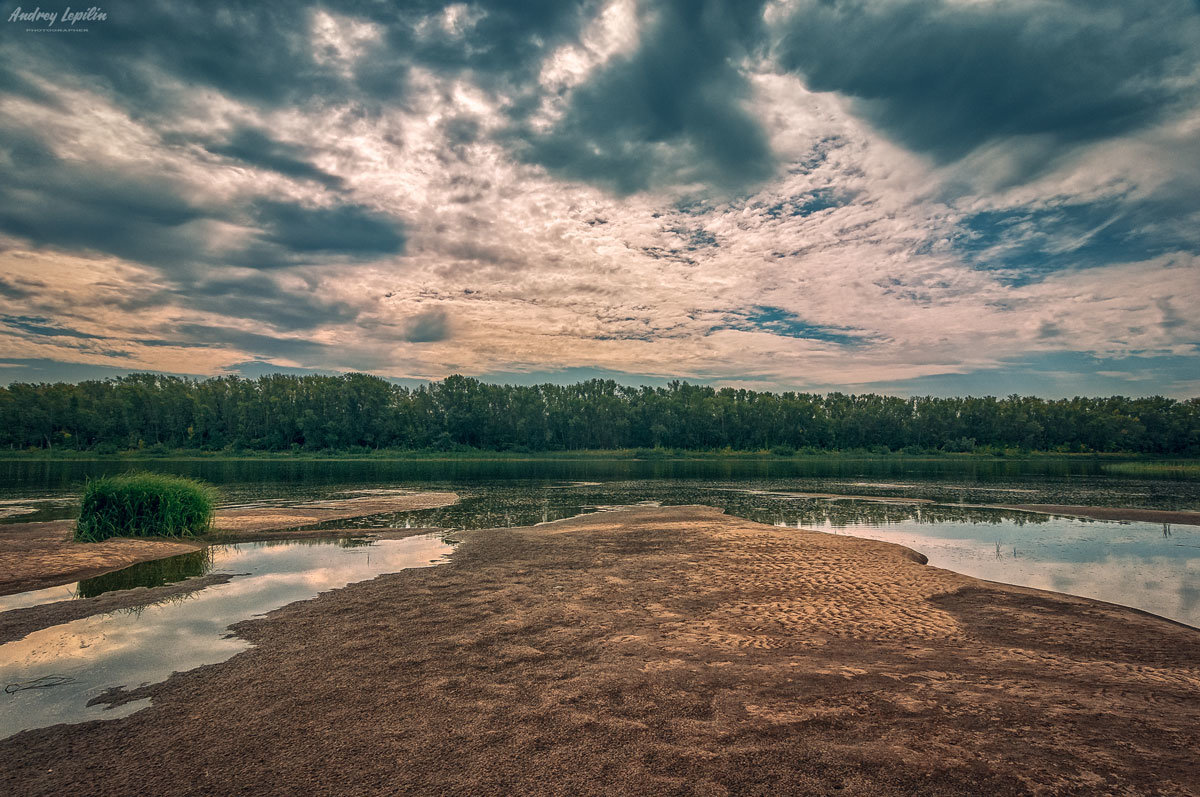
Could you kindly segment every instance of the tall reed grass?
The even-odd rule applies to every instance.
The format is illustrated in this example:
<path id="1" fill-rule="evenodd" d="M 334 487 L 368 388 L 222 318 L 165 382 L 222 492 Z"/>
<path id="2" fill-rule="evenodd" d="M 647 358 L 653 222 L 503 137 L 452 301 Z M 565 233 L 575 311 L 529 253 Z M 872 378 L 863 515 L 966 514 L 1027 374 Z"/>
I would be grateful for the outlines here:
<path id="1" fill-rule="evenodd" d="M 75 540 L 91 542 L 117 536 L 134 537 L 159 536 L 192 536 L 205 532 L 211 524 L 216 496 L 215 488 L 194 480 L 176 476 L 139 472 L 90 480 L 85 487 L 80 515 L 74 533 Z"/>

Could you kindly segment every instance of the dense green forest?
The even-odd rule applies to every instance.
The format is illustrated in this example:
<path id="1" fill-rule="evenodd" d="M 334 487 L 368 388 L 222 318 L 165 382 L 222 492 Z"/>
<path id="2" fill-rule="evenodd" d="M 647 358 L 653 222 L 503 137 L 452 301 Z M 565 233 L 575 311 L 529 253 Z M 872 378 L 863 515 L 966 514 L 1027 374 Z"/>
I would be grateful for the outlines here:
<path id="1" fill-rule="evenodd" d="M 9 449 L 69 449 L 108 452 L 133 448 L 285 450 L 457 449 L 533 451 L 667 447 L 700 450 L 769 450 L 789 454 L 793 449 L 962 452 L 1010 448 L 1071 452 L 1131 452 L 1180 455 L 1200 455 L 1200 399 L 1110 397 L 1054 400 L 1015 396 L 1004 398 L 903 398 L 875 395 L 773 393 L 672 383 L 667 387 L 628 387 L 602 379 L 572 385 L 502 386 L 458 376 L 411 390 L 368 375 L 223 377 L 199 381 L 137 373 L 123 378 L 74 384 L 16 384 L 0 389 L 0 446 Z"/>

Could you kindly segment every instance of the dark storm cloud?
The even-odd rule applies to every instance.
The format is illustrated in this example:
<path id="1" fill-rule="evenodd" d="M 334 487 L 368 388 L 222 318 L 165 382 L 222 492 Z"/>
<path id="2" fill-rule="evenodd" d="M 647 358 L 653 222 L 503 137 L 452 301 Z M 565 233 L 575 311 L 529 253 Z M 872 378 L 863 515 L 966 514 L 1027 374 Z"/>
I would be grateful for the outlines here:
<path id="1" fill-rule="evenodd" d="M 357 311 L 345 303 L 321 299 L 314 286 L 284 287 L 271 277 L 261 274 L 254 274 L 250 276 L 203 280 L 177 287 L 177 298 L 194 308 L 233 317 L 258 321 L 284 331 L 309 330 L 325 325 L 352 322 L 357 316 Z"/>
<path id="2" fill-rule="evenodd" d="M 259 268 L 275 268 L 296 264 L 315 254 L 338 255 L 356 258 L 402 252 L 406 240 L 397 222 L 357 204 L 338 203 L 318 208 L 263 198 L 241 207 L 233 203 L 214 208 L 185 197 L 192 189 L 179 177 L 166 172 L 131 173 L 84 160 L 60 158 L 30 132 L 0 130 L 0 161 L 7 179 L 0 184 L 0 230 L 40 245 L 102 252 L 176 272 L 197 265 L 241 265 Z M 260 230 L 257 241 L 237 251 L 214 251 L 201 223 L 217 221 L 254 226 Z M 324 175 L 320 170 L 299 161 L 293 162 L 265 137 L 253 136 L 239 138 L 242 153 L 271 161 L 277 170 L 289 169 L 297 176 Z"/>
<path id="3" fill-rule="evenodd" d="M 408 319 L 404 327 L 403 339 L 409 342 L 419 343 L 424 342 L 437 342 L 449 338 L 449 328 L 447 315 L 443 310 L 435 309 L 414 315 Z"/>
<path id="4" fill-rule="evenodd" d="M 0 323 L 10 328 L 29 335 L 44 337 L 70 337 L 84 339 L 99 339 L 99 336 L 83 332 L 56 324 L 53 320 L 42 316 L 14 316 L 6 315 L 0 317 Z"/>
<path id="5" fill-rule="evenodd" d="M 302 360 L 307 359 L 322 359 L 328 356 L 334 347 L 305 339 L 285 338 L 249 332 L 233 328 L 213 325 L 188 324 L 179 326 L 176 331 L 187 339 L 205 342 L 213 348 L 234 348 L 264 359 L 279 357 Z"/>
<path id="6" fill-rule="evenodd" d="M 55 70 L 104 87 L 121 105 L 155 116 L 182 99 L 170 83 L 177 80 L 192 86 L 212 87 L 232 97 L 263 104 L 280 105 L 324 94 L 342 84 L 336 66 L 322 64 L 315 58 L 309 35 L 309 6 L 284 1 L 234 0 L 219 5 L 148 0 L 115 0 L 104 5 L 108 20 L 91 26 L 86 36 L 12 36 L 6 41 L 0 55 L 18 54 L 24 62 L 56 66 Z"/>
<path id="7" fill-rule="evenodd" d="M 16 53 L 16 48 L 9 48 L 0 43 L 0 84 L 6 92 L 54 107 L 60 107 L 53 95 L 33 83 L 25 72 L 14 67 L 22 61 L 14 59 L 9 63 L 5 63 L 5 56 L 10 52 Z"/>
<path id="8" fill-rule="evenodd" d="M 485 13 L 458 33 L 419 23 L 454 3 L 414 0 L 402 3 L 382 3 L 363 0 L 324 3 L 281 0 L 227 0 L 219 5 L 158 0 L 114 0 L 104 6 L 109 19 L 91 27 L 87 36 L 12 36 L 0 46 L 0 61 L 38 63 L 103 87 L 123 106 L 153 117 L 189 98 L 178 95 L 175 83 L 211 88 L 249 103 L 275 107 L 357 101 L 366 105 L 403 99 L 409 67 L 415 62 L 440 70 L 471 70 L 486 79 L 522 82 L 551 47 L 575 34 L 596 4 L 535 0 L 484 0 L 469 7 Z M 313 46 L 312 23 L 316 11 L 326 11 L 360 21 L 377 22 L 383 35 L 347 73 L 329 51 Z M 27 93 L 38 91 L 29 81 L 12 82 Z"/>
<path id="9" fill-rule="evenodd" d="M 332 189 L 339 189 L 343 186 L 341 178 L 323 171 L 306 159 L 302 148 L 274 140 L 262 130 L 244 127 L 232 132 L 227 141 L 220 143 L 211 143 L 205 146 L 212 153 L 226 156 L 254 166 L 274 171 L 287 176 L 305 180 L 312 180 Z"/>
<path id="10" fill-rule="evenodd" d="M 394 4 L 354 0 L 326 3 L 236 0 L 216 6 L 161 1 L 118 0 L 106 7 L 110 19 L 84 36 L 12 36 L 0 46 L 0 62 L 25 65 L 7 85 L 31 97 L 40 91 L 23 75 L 65 73 L 98 87 L 137 116 L 165 116 L 191 93 L 177 91 L 178 81 L 265 107 L 323 106 L 351 102 L 367 110 L 381 103 L 404 103 L 409 68 L 415 65 L 441 73 L 463 73 L 483 87 L 508 89 L 515 125 L 508 138 L 521 156 L 565 176 L 611 187 L 622 194 L 680 179 L 748 186 L 770 175 L 774 163 L 763 130 L 741 105 L 749 89 L 737 62 L 766 43 L 761 0 L 677 0 L 645 6 L 638 51 L 612 60 L 572 95 L 566 116 L 547 134 L 530 131 L 524 120 L 537 104 L 536 75 L 542 61 L 558 45 L 577 40 L 580 28 L 599 11 L 600 2 L 492 0 L 464 5 L 424 0 Z M 838 92 L 859 99 L 859 111 L 906 146 L 951 160 L 996 137 L 1045 133 L 1058 140 L 1091 139 L 1138 127 L 1172 108 L 1197 60 L 1197 18 L 1194 0 L 1083 0 L 1015 6 L 899 0 L 884 2 L 813 0 L 802 4 L 786 24 L 776 54 L 784 68 L 799 71 L 813 89 Z M 250 127 L 209 148 L 228 157 L 336 188 L 341 183 L 312 164 L 302 152 Z M 380 35 L 348 69 L 312 42 L 312 19 L 319 10 L 377 24 Z M 466 123 L 450 131 L 449 152 L 478 134 Z M 455 4 L 466 10 L 457 19 L 438 16 Z"/>
<path id="11" fill-rule="evenodd" d="M 773 160 L 763 129 L 741 106 L 750 90 L 735 62 L 754 48 L 762 33 L 761 2 L 697 2 L 681 0 L 656 6 L 641 34 L 641 47 L 630 57 L 614 57 L 595 77 L 573 91 L 567 113 L 547 135 L 522 131 L 523 156 L 567 177 L 608 186 L 620 193 L 630 193 L 662 183 L 701 180 L 728 187 L 750 185 L 771 175 Z M 663 144 L 674 150 L 674 155 L 664 153 Z"/>
<path id="12" fill-rule="evenodd" d="M 583 25 L 596 14 L 602 4 L 596 0 L 573 2 L 565 0 L 484 0 L 467 4 L 456 2 L 433 2 L 417 0 L 389 7 L 370 2 L 346 3 L 335 6 L 336 10 L 374 20 L 385 26 L 387 50 L 394 53 L 410 53 L 413 61 L 438 71 L 470 71 L 473 80 L 490 87 L 527 85 L 536 75 L 545 56 L 561 44 L 575 39 Z M 468 17 L 455 31 L 425 24 L 417 33 L 418 21 L 435 16 L 452 6 L 464 8 Z"/>
<path id="13" fill-rule="evenodd" d="M 455 159 L 467 162 L 471 146 L 477 142 L 481 136 L 479 120 L 470 115 L 464 113 L 446 118 L 439 126 L 444 141 L 445 153 L 441 156 L 444 161 L 449 162 Z"/>
<path id="14" fill-rule="evenodd" d="M 1200 58 L 1200 25 L 1194 0 L 1068 0 L 1052 3 L 972 3 L 920 0 L 809 0 L 802 3 L 787 23 L 777 54 L 783 67 L 800 72 L 812 90 L 837 92 L 859 100 L 857 110 L 904 145 L 946 162 L 960 157 L 987 141 L 1019 135 L 1042 135 L 1061 145 L 1093 140 L 1139 128 L 1197 98 L 1193 75 Z"/>
<path id="15" fill-rule="evenodd" d="M 258 107 L 320 108 L 350 103 L 368 114 L 382 103 L 403 104 L 409 69 L 415 65 L 443 74 L 462 73 L 484 88 L 508 92 L 517 132 L 536 101 L 537 74 L 545 57 L 557 47 L 573 40 L 603 5 L 595 0 L 571 3 L 554 0 L 493 0 L 465 5 L 441 2 L 378 3 L 356 0 L 335 3 L 231 2 L 220 6 L 119 0 L 106 8 L 108 20 L 84 37 L 50 36 L 11 37 L 0 45 L 0 63 L 22 63 L 24 75 L 70 75 L 151 125 L 172 119 L 174 111 L 198 95 L 178 88 L 210 89 Z M 764 134 L 740 106 L 748 88 L 734 61 L 756 46 L 761 34 L 761 1 L 697 4 L 681 0 L 654 10 L 639 52 L 610 66 L 575 94 L 568 117 L 548 137 L 519 132 L 510 139 L 524 157 L 564 174 L 627 192 L 680 178 L 743 186 L 768 176 L 772 163 Z M 8 213 L 7 230 L 37 242 L 96 249 L 154 265 L 177 260 L 204 247 L 134 211 L 117 226 L 85 213 L 75 234 L 62 241 L 38 223 L 44 206 L 32 213 Z M 396 253 L 404 239 L 348 209 L 336 217 L 279 212 L 264 204 L 259 217 L 271 227 L 263 239 L 291 252 L 326 252 L 345 244 L 350 252 Z M 210 152 L 339 191 L 342 180 L 316 167 L 304 149 L 278 141 L 261 128 L 241 127 L 224 140 L 203 142 Z M 379 35 L 349 67 L 313 43 L 312 23 L 319 11 L 377 24 Z M 479 135 L 478 123 L 464 116 L 447 122 L 447 154 L 460 153 Z M 230 258 L 231 264 L 275 267 L 292 262 L 285 254 L 259 245 Z M 180 197 L 140 191 L 155 207 L 179 208 Z M 362 235 L 336 235 L 336 226 L 357 223 Z M 674 149 L 674 156 L 662 157 L 662 143 Z M 10 84 L 34 93 L 32 82 Z"/>
<path id="16" fill-rule="evenodd" d="M 4 89 L 50 106 L 60 103 L 33 78 L 55 81 L 69 75 L 71 85 L 101 93 L 147 127 L 163 129 L 164 144 L 190 143 L 171 130 L 179 108 L 202 101 L 206 89 L 263 109 L 286 107 L 315 111 L 347 103 L 368 114 L 382 103 L 403 103 L 408 69 L 414 62 L 438 72 L 469 72 L 476 83 L 528 87 L 546 52 L 573 37 L 596 9 L 596 3 L 565 3 L 554 0 L 492 0 L 469 5 L 463 18 L 438 16 L 455 3 L 414 1 L 398 4 L 353 0 L 329 3 L 234 0 L 216 6 L 151 0 L 116 0 L 104 7 L 109 18 L 82 36 L 13 35 L 0 40 L 0 68 Z M 38 245 L 103 252 L 175 272 L 200 264 L 277 268 L 297 264 L 315 255 L 344 255 L 357 258 L 402 252 L 405 238 L 397 223 L 358 205 L 326 202 L 319 208 L 264 199 L 202 208 L 181 176 L 160 171 L 132 176 L 84 159 L 59 159 L 34 131 L 0 131 L 0 158 L 7 178 L 0 185 L 0 230 Z M 303 147 L 279 141 L 265 130 L 245 125 L 221 139 L 200 142 L 209 152 L 340 192 L 342 180 L 317 167 Z M 327 12 L 355 22 L 376 22 L 379 35 L 354 62 L 338 61 L 336 49 L 317 46 L 312 33 L 315 15 Z M 254 242 L 236 251 L 214 252 L 208 221 L 262 228 Z M 478 134 L 478 124 L 465 117 L 449 123 L 451 147 L 466 147 Z"/>
<path id="17" fill-rule="evenodd" d="M 0 231 L 46 245 L 108 252 L 128 259 L 153 264 L 176 261 L 203 245 L 182 227 L 209 216 L 210 212 L 181 197 L 181 188 L 166 175 L 118 172 L 87 161 L 61 159 L 31 133 L 16 131 L 0 131 L 0 161 L 6 178 L 0 183 Z"/>
<path id="18" fill-rule="evenodd" d="M 405 239 L 398 225 L 390 219 L 358 205 L 340 205 L 329 208 L 311 208 L 292 203 L 263 200 L 255 203 L 253 210 L 254 217 L 263 229 L 265 239 L 293 253 L 333 252 L 360 256 L 365 255 L 396 254 L 403 250 Z"/>

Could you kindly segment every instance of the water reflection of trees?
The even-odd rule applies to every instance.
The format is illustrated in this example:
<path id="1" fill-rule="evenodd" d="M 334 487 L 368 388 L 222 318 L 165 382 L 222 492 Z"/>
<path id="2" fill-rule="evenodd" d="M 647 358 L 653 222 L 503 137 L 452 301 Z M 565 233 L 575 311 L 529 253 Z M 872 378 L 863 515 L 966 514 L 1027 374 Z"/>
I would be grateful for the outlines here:
<path id="1" fill-rule="evenodd" d="M 111 591 L 143 587 L 156 587 L 181 581 L 188 578 L 205 575 L 213 569 L 214 553 L 210 547 L 197 551 L 165 558 L 136 564 L 123 569 L 80 581 L 77 588 L 77 598 L 89 598 Z"/>
<path id="2" fill-rule="evenodd" d="M 231 551 L 235 545 L 262 548 L 333 545 L 342 548 L 355 548 L 373 545 L 374 540 L 360 536 L 330 535 L 326 536 L 296 537 L 282 536 L 278 539 L 258 539 L 237 543 L 213 546 L 222 552 Z M 334 521 L 323 525 L 344 528 L 347 523 Z M 266 531 L 262 534 L 267 535 L 280 532 Z"/>
<path id="3" fill-rule="evenodd" d="M 460 503 L 429 510 L 382 514 L 321 524 L 327 528 L 412 528 L 431 527 L 473 529 L 527 526 L 610 508 L 649 503 L 667 505 L 697 504 L 717 507 L 732 515 L 772 525 L 796 525 L 844 527 L 854 525 L 884 525 L 904 522 L 939 523 L 1040 524 L 1049 521 L 1049 516 L 1004 509 L 946 504 L 889 503 L 884 500 L 829 499 L 680 485 L 639 485 L 629 483 L 548 489 L 544 486 L 519 485 L 460 490 Z"/>
<path id="4" fill-rule="evenodd" d="M 1046 523 L 1051 517 L 1022 512 L 983 508 L 934 505 L 911 505 L 858 501 L 829 501 L 814 499 L 808 502 L 791 502 L 787 507 L 727 506 L 723 507 L 728 513 L 760 522 L 774 524 L 844 527 L 858 525 L 886 525 L 913 521 L 930 524 L 953 523 L 997 524 L 1004 523 L 1018 525 Z"/>

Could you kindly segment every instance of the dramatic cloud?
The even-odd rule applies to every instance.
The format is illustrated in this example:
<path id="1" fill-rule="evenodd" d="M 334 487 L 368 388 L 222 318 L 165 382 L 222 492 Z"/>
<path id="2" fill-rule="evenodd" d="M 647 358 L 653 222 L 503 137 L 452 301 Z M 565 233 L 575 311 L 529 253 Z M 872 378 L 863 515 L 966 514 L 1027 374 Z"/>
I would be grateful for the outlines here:
<path id="1" fill-rule="evenodd" d="M 295 253 L 328 252 L 358 255 L 399 253 L 403 247 L 404 239 L 396 224 L 372 214 L 365 207 L 344 205 L 331 208 L 308 208 L 294 204 L 260 199 L 253 205 L 253 215 L 264 231 L 267 240 Z"/>
<path id="2" fill-rule="evenodd" d="M 1200 10 L 1192 0 L 947 0 L 470 2 L 182 3 L 154 0 L 107 5 L 108 19 L 71 36 L 31 32 L 15 22 L 0 25 L 0 369 L 10 380 L 148 369 L 186 374 L 367 371 L 398 378 L 438 378 L 457 371 L 524 381 L 598 374 L 637 382 L 679 377 L 747 387 L 955 392 L 1197 393 L 1200 277 Z"/>
<path id="3" fill-rule="evenodd" d="M 445 311 L 438 309 L 415 314 L 406 322 L 404 338 L 408 341 L 416 343 L 443 341 L 449 336 L 448 321 Z"/>
<path id="4" fill-rule="evenodd" d="M 767 178 L 775 165 L 760 124 L 745 109 L 750 86 L 739 64 L 761 38 L 761 3 L 699 3 L 687 0 L 653 4 L 634 24 L 640 24 L 636 52 L 615 54 L 569 93 L 567 106 L 544 133 L 535 132 L 542 117 L 529 122 L 527 157 L 563 175 L 613 187 L 622 194 L 671 183 L 705 182 L 725 186 L 740 186 Z"/>
<path id="5" fill-rule="evenodd" d="M 1045 136 L 1047 145 L 1068 146 L 1143 128 L 1164 117 L 1194 112 L 1197 99 L 1196 70 L 1200 49 L 1200 23 L 1193 0 L 1140 3 L 1127 0 L 1015 0 L 1011 2 L 964 2 L 960 0 L 841 0 L 834 2 L 807 0 L 789 5 L 778 50 L 780 66 L 801 72 L 811 90 L 836 92 L 854 99 L 856 110 L 905 145 L 943 160 L 958 158 L 989 141 L 1018 136 Z"/>
<path id="6" fill-rule="evenodd" d="M 342 179 L 323 171 L 307 160 L 303 149 L 298 146 L 274 140 L 261 130 L 246 127 L 233 130 L 226 142 L 206 145 L 206 149 L 215 154 L 224 155 L 250 165 L 275 171 L 286 176 L 316 181 L 329 188 L 336 189 L 342 186 Z"/>

